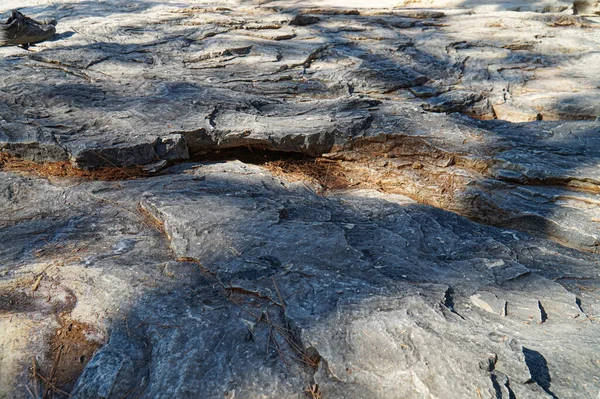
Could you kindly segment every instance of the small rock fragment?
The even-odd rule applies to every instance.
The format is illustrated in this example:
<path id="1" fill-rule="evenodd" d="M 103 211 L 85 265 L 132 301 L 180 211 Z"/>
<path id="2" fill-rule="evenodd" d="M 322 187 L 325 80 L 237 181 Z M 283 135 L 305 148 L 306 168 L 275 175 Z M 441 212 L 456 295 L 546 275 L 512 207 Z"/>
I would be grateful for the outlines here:
<path id="1" fill-rule="evenodd" d="M 290 25 L 299 26 L 305 26 L 315 24 L 320 21 L 322 19 L 316 16 L 301 14 L 296 14 L 289 23 Z"/>

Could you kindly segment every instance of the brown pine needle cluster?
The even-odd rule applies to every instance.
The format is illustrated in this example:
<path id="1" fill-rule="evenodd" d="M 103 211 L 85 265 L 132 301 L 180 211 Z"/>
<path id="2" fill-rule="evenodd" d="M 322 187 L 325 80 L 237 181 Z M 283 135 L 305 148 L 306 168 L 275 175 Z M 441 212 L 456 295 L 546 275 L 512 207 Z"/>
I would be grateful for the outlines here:
<path id="1" fill-rule="evenodd" d="M 88 180 L 104 180 L 108 181 L 132 179 L 149 174 L 140 166 L 128 167 L 103 167 L 92 170 L 87 170 L 74 167 L 71 163 L 63 161 L 38 163 L 15 157 L 5 153 L 0 153 L 0 171 L 27 173 L 46 178 L 52 177 L 69 178 L 80 178 Z"/>

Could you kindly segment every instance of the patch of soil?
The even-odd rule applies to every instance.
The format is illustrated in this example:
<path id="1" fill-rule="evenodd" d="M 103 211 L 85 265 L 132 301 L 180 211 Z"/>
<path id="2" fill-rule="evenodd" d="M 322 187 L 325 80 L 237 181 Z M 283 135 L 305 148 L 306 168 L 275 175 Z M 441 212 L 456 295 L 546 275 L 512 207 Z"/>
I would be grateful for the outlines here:
<path id="1" fill-rule="evenodd" d="M 34 299 L 24 291 L 16 290 L 10 290 L 5 292 L 0 292 L 0 314 L 25 312 L 32 308 L 34 303 Z"/>
<path id="2" fill-rule="evenodd" d="M 96 350 L 102 345 L 102 337 L 93 326 L 71 319 L 70 314 L 78 299 L 70 290 L 60 286 L 57 282 L 47 276 L 44 271 L 33 277 L 32 281 L 23 282 L 0 290 L 0 315 L 4 313 L 10 314 L 38 312 L 44 315 L 54 315 L 60 326 L 51 336 L 44 339 L 47 344 L 47 349 L 45 353 L 38 353 L 32 361 L 31 366 L 31 382 L 28 386 L 36 399 L 54 399 L 70 397 L 68 393 L 72 388 Z"/>
<path id="3" fill-rule="evenodd" d="M 46 274 L 43 272 L 33 278 L 31 282 L 22 282 L 0 289 L 0 314 L 13 314 L 38 312 L 45 315 L 52 314 L 58 314 L 64 311 L 70 311 L 75 305 L 77 300 L 74 294 L 68 289 L 63 289 L 59 286 L 53 288 L 54 281 L 48 281 Z"/>
<path id="4" fill-rule="evenodd" d="M 42 399 L 70 397 L 70 392 L 87 364 L 101 344 L 96 338 L 96 331 L 91 325 L 71 319 L 68 312 L 63 312 L 58 316 L 60 327 L 50 340 L 49 349 L 44 355 L 45 361 L 38 365 L 35 361 L 32 365 L 32 376 L 33 384 Z"/>
<path id="5" fill-rule="evenodd" d="M 214 151 L 204 154 L 195 154 L 191 161 L 206 162 L 213 161 L 238 160 L 245 163 L 264 166 L 274 175 L 289 181 L 304 181 L 317 184 L 324 190 L 343 189 L 358 185 L 351 177 L 347 176 L 350 172 L 341 165 L 339 161 L 323 158 L 316 158 L 305 154 L 270 150 L 248 146 Z M 359 182 L 365 183 L 362 177 Z"/>

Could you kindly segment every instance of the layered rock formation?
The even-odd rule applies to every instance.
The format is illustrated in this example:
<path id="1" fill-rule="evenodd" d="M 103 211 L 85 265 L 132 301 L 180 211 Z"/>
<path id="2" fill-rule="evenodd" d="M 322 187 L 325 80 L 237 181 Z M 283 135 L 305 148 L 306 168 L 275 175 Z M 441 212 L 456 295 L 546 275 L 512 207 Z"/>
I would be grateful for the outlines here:
<path id="1" fill-rule="evenodd" d="M 339 2 L 335 1 L 75 1 L 8 1 L 0 11 L 18 7 L 28 16 L 58 18 L 57 37 L 26 50 L 15 47 L 0 48 L 0 226 L 0 398 L 50 397 L 99 398 L 596 398 L 600 392 L 599 172 L 600 138 L 597 51 L 599 41 L 596 2 L 528 1 Z"/>

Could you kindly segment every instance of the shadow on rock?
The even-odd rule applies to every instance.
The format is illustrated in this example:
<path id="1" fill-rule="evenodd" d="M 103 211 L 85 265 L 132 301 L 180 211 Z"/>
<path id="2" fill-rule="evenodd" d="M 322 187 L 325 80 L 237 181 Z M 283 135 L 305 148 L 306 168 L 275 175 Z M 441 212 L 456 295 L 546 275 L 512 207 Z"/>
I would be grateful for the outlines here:
<path id="1" fill-rule="evenodd" d="M 548 369 L 548 365 L 546 359 L 539 352 L 523 347 L 523 353 L 525 357 L 525 361 L 532 377 L 532 382 L 534 382 L 538 385 L 548 394 L 554 399 L 558 398 L 550 389 L 551 381 L 551 377 Z"/>
<path id="2" fill-rule="evenodd" d="M 174 283 L 142 297 L 115 326 L 108 344 L 92 359 L 73 392 L 75 398 L 119 397 L 131 391 L 144 397 L 193 397 L 198 391 L 210 396 L 242 397 L 299 397 L 316 390 L 326 397 L 398 397 L 398 390 L 407 397 L 420 397 L 425 393 L 439 396 L 451 389 L 459 396 L 471 396 L 477 391 L 488 397 L 504 391 L 508 397 L 531 394 L 530 377 L 546 390 L 550 386 L 547 362 L 545 375 L 531 366 L 530 343 L 539 345 L 562 376 L 553 380 L 553 389 L 574 390 L 582 357 L 590 356 L 589 349 L 570 344 L 574 357 L 554 363 L 555 341 L 568 346 L 568 336 L 581 325 L 572 316 L 580 313 L 575 296 L 548 278 L 554 268 L 530 250 L 540 247 L 561 255 L 561 264 L 585 271 L 575 258 L 577 252 L 516 233 L 478 225 L 456 215 L 417 204 L 407 198 L 368 191 L 348 191 L 325 198 L 317 196 L 300 183 L 285 183 L 264 173 L 262 168 L 232 162 L 206 164 L 171 182 L 166 176 L 144 194 L 141 206 L 161 223 L 178 260 L 167 262 L 163 271 Z"/>

